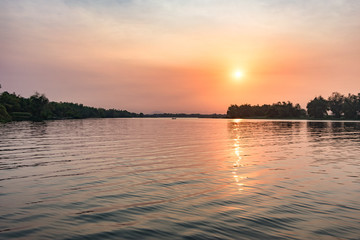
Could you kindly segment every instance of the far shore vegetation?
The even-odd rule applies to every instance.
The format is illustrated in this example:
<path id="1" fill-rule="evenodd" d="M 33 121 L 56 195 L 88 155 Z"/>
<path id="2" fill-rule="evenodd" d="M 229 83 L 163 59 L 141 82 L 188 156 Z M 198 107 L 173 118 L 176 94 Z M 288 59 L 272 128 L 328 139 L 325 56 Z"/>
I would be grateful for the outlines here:
<path id="1" fill-rule="evenodd" d="M 299 104 L 294 104 L 290 102 L 280 102 L 270 105 L 263 105 L 261 106 L 257 105 L 253 106 L 248 104 L 238 105 L 230 105 L 227 111 L 227 118 L 258 118 L 281 119 L 314 119 L 345 120 L 360 120 L 360 92 L 358 95 L 350 94 L 346 96 L 334 91 L 327 99 L 321 96 L 316 97 L 308 102 L 306 106 L 307 110 L 302 109 Z"/>
<path id="2" fill-rule="evenodd" d="M 254 118 L 277 119 L 327 119 L 350 120 L 360 120 L 360 93 L 357 95 L 349 94 L 346 96 L 336 92 L 326 99 L 321 96 L 317 97 L 307 103 L 307 110 L 301 108 L 299 104 L 294 104 L 290 102 L 280 102 L 269 105 L 252 105 L 246 104 L 229 106 L 226 114 L 188 114 L 180 113 L 174 114 L 170 113 L 148 114 L 130 112 L 126 110 L 109 109 L 89 107 L 82 104 L 63 102 L 52 102 L 43 94 L 36 93 L 29 98 L 25 98 L 13 93 L 5 92 L 0 93 L 0 122 L 21 121 L 37 121 L 63 119 L 103 118 L 129 118 L 152 117 L 162 117 L 175 118 L 180 117 L 207 118 Z"/>
<path id="3" fill-rule="evenodd" d="M 40 121 L 47 120 L 70 119 L 99 118 L 130 118 L 153 117 L 157 117 L 180 118 L 184 117 L 193 118 L 225 118 L 226 114 L 203 114 L 165 113 L 151 114 L 135 113 L 125 110 L 109 109 L 89 107 L 82 104 L 65 102 L 51 102 L 44 94 L 36 93 L 29 98 L 25 98 L 15 93 L 10 93 L 5 91 L 5 92 L 0 93 L 0 122 L 21 121 Z"/>
<path id="4" fill-rule="evenodd" d="M 71 119 L 94 118 L 109 118 L 132 117 L 140 117 L 143 115 L 141 114 L 132 113 L 125 110 L 108 109 L 89 107 L 82 104 L 63 102 L 50 102 L 45 95 L 37 93 L 28 98 L 22 97 L 13 93 L 4 92 L 0 94 L 0 122 L 31 120 L 29 121 L 37 121 L 61 119 Z"/>

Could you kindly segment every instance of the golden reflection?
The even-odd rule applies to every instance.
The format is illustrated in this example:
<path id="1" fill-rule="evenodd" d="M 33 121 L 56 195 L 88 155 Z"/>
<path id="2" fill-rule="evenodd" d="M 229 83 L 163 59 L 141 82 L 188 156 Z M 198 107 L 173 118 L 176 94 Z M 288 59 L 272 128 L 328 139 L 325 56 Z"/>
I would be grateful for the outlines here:
<path id="1" fill-rule="evenodd" d="M 256 164 L 250 159 L 254 159 L 249 155 L 251 149 L 245 149 L 244 146 L 248 145 L 247 141 L 247 137 L 249 133 L 249 122 L 241 119 L 237 119 L 228 121 L 229 138 L 232 142 L 230 143 L 232 148 L 232 153 L 231 162 L 232 166 L 231 175 L 234 180 L 234 189 L 237 193 L 242 192 L 240 193 L 244 194 L 251 190 L 258 184 L 262 181 L 256 180 L 259 176 L 259 175 L 263 175 L 265 170 L 257 171 L 252 168 L 253 164 Z"/>
<path id="2" fill-rule="evenodd" d="M 238 130 L 239 126 L 239 123 L 243 120 L 241 119 L 236 119 L 232 121 L 231 128 L 231 133 L 233 134 L 232 138 L 234 141 L 233 147 L 234 145 L 235 160 L 233 164 L 233 169 L 232 174 L 235 181 L 238 187 L 238 191 L 243 191 L 243 188 L 245 185 L 243 181 L 246 177 L 245 176 L 241 176 L 240 171 L 243 166 L 242 162 L 242 158 L 241 154 L 244 152 L 240 146 L 240 134 Z"/>

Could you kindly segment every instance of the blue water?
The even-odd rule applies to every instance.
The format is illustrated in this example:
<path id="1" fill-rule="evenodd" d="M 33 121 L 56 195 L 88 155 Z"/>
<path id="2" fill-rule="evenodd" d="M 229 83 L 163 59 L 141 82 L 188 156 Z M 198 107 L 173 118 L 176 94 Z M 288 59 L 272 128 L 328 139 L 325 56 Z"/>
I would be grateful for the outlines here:
<path id="1" fill-rule="evenodd" d="M 330 122 L 204 119 L 88 119 L 49 121 L 41 123 L 15 122 L 0 125 L 0 239 L 360 239 L 360 122 Z"/>

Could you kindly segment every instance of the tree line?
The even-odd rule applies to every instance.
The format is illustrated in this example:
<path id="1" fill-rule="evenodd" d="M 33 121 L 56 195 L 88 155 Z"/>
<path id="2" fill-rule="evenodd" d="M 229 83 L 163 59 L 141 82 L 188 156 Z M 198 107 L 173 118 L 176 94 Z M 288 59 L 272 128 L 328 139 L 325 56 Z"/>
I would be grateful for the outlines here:
<path id="1" fill-rule="evenodd" d="M 299 104 L 294 105 L 290 102 L 279 102 L 271 105 L 265 104 L 261 106 L 257 105 L 253 106 L 248 104 L 239 105 L 232 105 L 228 108 L 227 113 L 228 118 L 306 118 L 306 111 L 301 108 Z"/>
<path id="2" fill-rule="evenodd" d="M 220 114 L 176 114 L 168 113 L 143 115 L 143 113 L 138 114 L 124 110 L 97 108 L 86 106 L 82 104 L 63 102 L 50 102 L 48 98 L 43 94 L 36 93 L 29 98 L 25 98 L 13 93 L 5 92 L 0 93 L 0 122 L 17 121 L 27 120 L 36 121 L 60 119 L 102 118 L 142 117 L 193 117 L 222 118 L 226 117 L 231 118 L 267 118 L 290 119 L 343 119 L 360 120 L 360 93 L 356 95 L 353 94 L 343 95 L 337 92 L 332 93 L 327 99 L 321 96 L 316 97 L 308 102 L 306 106 L 307 110 L 301 108 L 299 104 L 294 104 L 290 102 L 280 102 L 272 104 L 256 105 L 245 104 L 241 105 L 229 105 L 226 115 Z"/>
<path id="3" fill-rule="evenodd" d="M 25 98 L 15 94 L 6 92 L 0 93 L 0 122 L 17 121 L 27 120 L 36 121 L 59 119 L 69 119 L 92 118 L 109 118 L 132 117 L 141 117 L 143 114 L 132 113 L 125 110 L 107 109 L 90 107 L 75 103 L 63 102 L 50 102 L 48 98 L 43 94 L 36 93 L 29 98 Z"/>
<path id="4" fill-rule="evenodd" d="M 95 118 L 120 118 L 129 117 L 133 118 L 136 117 L 159 118 L 224 118 L 227 116 L 223 114 L 206 114 L 164 113 L 152 114 L 134 113 L 123 110 L 97 108 L 85 106 L 81 104 L 66 102 L 50 102 L 48 98 L 43 94 L 36 93 L 28 98 L 21 97 L 21 96 L 14 93 L 5 92 L 0 94 L 0 122 L 19 121 L 24 121 L 28 120 L 33 121 L 54 120 L 59 119 L 72 119 Z"/>
<path id="5" fill-rule="evenodd" d="M 302 109 L 299 104 L 294 105 L 292 102 L 280 102 L 270 105 L 265 104 L 261 106 L 257 105 L 253 106 L 248 104 L 238 105 L 229 105 L 227 112 L 227 117 L 232 118 L 286 118 L 297 119 L 301 118 L 320 119 L 339 119 L 360 120 L 360 92 L 358 95 L 350 94 L 346 96 L 337 92 L 333 92 L 327 99 L 321 96 L 316 97 L 308 102 L 306 106 L 307 110 Z"/>

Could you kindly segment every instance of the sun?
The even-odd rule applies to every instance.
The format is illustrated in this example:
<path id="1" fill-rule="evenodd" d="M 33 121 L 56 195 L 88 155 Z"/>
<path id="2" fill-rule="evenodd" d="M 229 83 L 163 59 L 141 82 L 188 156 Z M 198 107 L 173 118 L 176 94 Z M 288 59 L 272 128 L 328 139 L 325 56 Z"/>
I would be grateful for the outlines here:
<path id="1" fill-rule="evenodd" d="M 235 70 L 233 73 L 233 77 L 238 80 L 244 77 L 244 72 L 241 70 Z"/>

